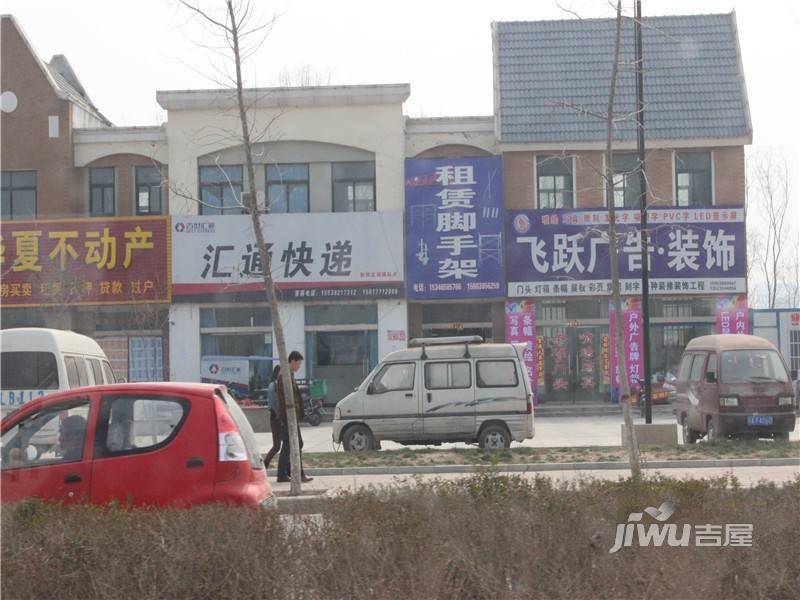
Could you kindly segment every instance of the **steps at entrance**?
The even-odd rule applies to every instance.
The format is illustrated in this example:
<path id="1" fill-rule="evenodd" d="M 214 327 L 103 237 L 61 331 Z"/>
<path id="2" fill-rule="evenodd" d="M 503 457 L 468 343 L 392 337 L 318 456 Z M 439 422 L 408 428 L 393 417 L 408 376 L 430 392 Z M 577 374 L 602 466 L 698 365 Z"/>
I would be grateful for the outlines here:
<path id="1" fill-rule="evenodd" d="M 614 416 L 622 416 L 622 408 L 620 404 L 600 403 L 580 403 L 574 404 L 544 403 L 535 407 L 534 412 L 535 418 L 562 417 Z M 655 416 L 673 416 L 673 406 L 669 404 L 665 405 L 654 405 L 651 413 Z M 634 407 L 632 413 L 634 417 L 639 417 L 639 412 L 638 408 Z"/>

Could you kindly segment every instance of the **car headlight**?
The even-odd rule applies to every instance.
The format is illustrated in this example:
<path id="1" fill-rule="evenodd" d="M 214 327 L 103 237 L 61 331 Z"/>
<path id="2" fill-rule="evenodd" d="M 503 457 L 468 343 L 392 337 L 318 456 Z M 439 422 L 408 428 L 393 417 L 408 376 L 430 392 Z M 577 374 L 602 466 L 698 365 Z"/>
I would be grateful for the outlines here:
<path id="1" fill-rule="evenodd" d="M 794 397 L 792 396 L 779 396 L 778 399 L 778 405 L 781 406 L 793 406 L 794 402 Z"/>
<path id="2" fill-rule="evenodd" d="M 334 411 L 334 420 L 340 420 L 341 418 L 341 412 L 339 407 L 337 406 Z"/>
<path id="3" fill-rule="evenodd" d="M 725 397 L 723 396 L 719 398 L 720 406 L 735 407 L 739 405 L 738 398 L 736 397 Z"/>

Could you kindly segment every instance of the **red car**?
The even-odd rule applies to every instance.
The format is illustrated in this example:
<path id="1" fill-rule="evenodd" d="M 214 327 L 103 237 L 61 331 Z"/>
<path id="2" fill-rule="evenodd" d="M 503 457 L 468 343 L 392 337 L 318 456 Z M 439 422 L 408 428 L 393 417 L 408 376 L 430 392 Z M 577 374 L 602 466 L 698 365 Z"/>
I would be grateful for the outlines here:
<path id="1" fill-rule="evenodd" d="M 115 501 L 136 506 L 189 506 L 202 503 L 219 502 L 256 507 L 273 507 L 274 501 L 252 428 L 241 410 L 224 386 L 209 384 L 175 383 L 137 383 L 86 387 L 46 396 L 24 405 L 2 421 L 2 487 L 0 491 L 1 502 L 11 502 L 31 497 L 67 502 L 102 504 Z M 53 426 L 45 427 L 55 419 L 58 424 L 58 435 Z"/>

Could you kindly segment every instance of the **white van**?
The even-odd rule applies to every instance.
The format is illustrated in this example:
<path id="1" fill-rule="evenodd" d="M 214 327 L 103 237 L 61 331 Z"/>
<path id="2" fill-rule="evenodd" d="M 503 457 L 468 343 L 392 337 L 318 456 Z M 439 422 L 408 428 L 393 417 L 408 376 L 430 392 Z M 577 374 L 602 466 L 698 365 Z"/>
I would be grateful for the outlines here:
<path id="1" fill-rule="evenodd" d="M 377 449 L 381 440 L 390 440 L 404 444 L 439 444 L 443 442 L 478 443 L 481 448 L 507 448 L 512 440 L 521 441 L 534 437 L 531 384 L 523 360 L 524 344 L 484 344 L 480 336 L 421 338 L 410 341 L 411 348 L 390 353 L 356 389 L 336 405 L 333 424 L 333 442 L 342 443 L 346 451 L 364 451 Z"/>
<path id="2" fill-rule="evenodd" d="M 115 383 L 116 379 L 104 352 L 97 342 L 86 336 L 70 331 L 40 328 L 18 328 L 0 331 L 0 406 L 3 415 L 29 401 L 52 392 L 91 385 Z"/>

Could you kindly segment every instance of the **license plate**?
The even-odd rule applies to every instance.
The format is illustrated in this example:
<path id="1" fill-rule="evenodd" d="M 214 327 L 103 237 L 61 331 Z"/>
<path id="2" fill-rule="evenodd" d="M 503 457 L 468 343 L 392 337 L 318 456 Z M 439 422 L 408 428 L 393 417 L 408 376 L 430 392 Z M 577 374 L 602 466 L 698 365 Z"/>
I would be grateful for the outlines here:
<path id="1" fill-rule="evenodd" d="M 747 425 L 773 425 L 773 416 L 756 415 L 751 415 L 747 417 Z"/>

